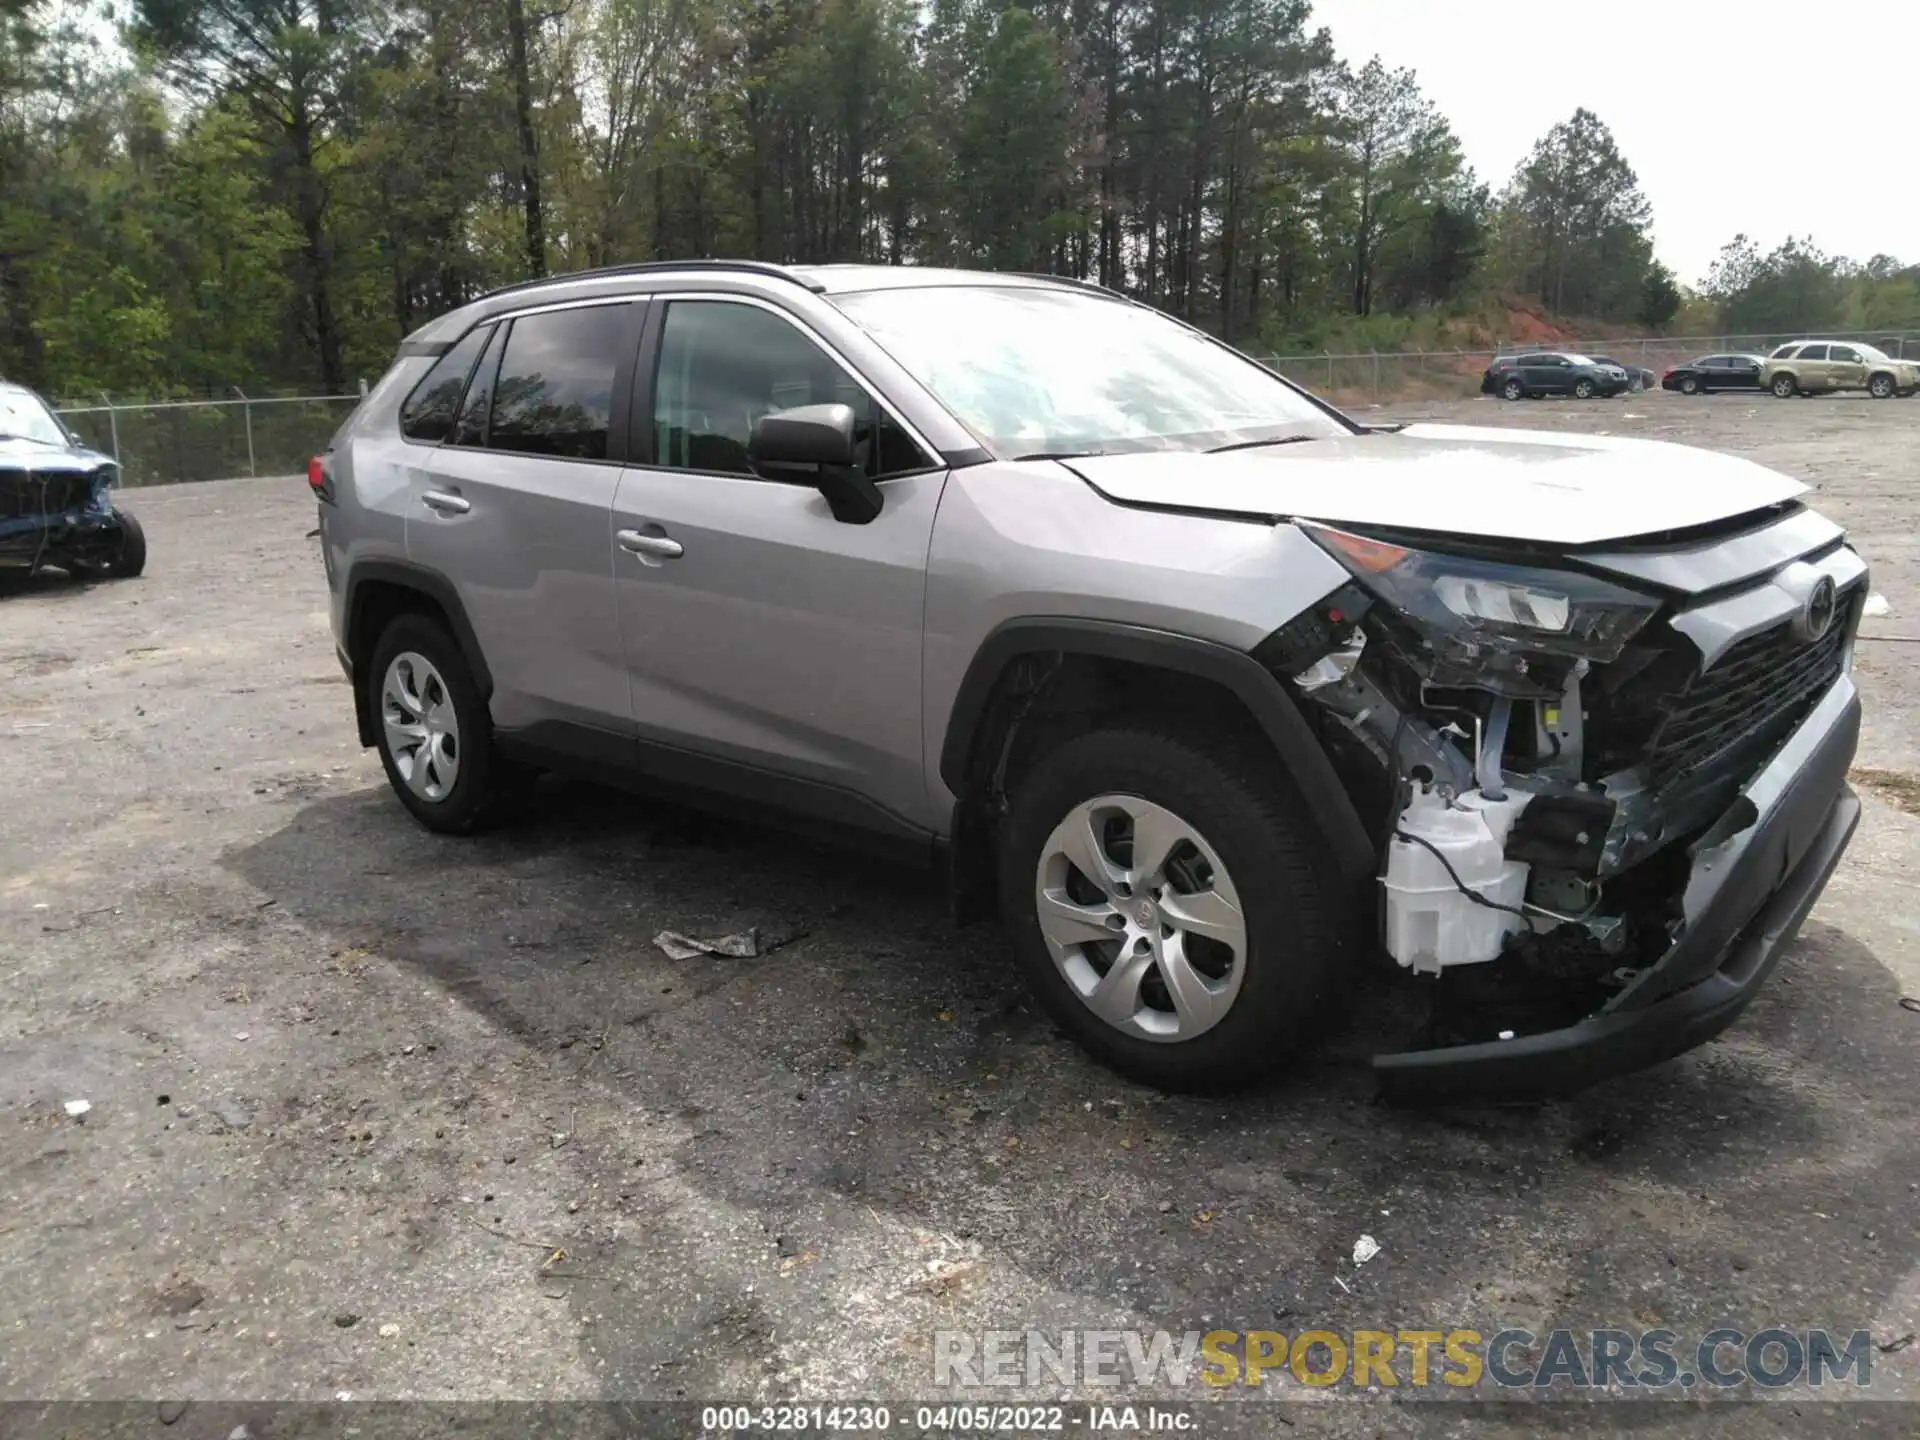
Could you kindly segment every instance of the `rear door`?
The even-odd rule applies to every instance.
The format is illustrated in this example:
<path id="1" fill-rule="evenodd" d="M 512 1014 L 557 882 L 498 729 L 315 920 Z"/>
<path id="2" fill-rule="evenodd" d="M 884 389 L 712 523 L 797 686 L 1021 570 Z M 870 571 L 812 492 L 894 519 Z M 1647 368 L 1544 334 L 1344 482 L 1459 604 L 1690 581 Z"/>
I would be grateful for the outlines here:
<path id="1" fill-rule="evenodd" d="M 414 473 L 407 528 L 408 557 L 448 578 L 457 592 L 494 680 L 492 711 L 496 726 L 538 740 L 541 725 L 559 722 L 631 734 L 631 717 L 607 540 L 624 452 L 624 411 L 645 302 L 625 300 L 535 308 L 496 323 L 445 443 L 425 455 Z"/>
<path id="2" fill-rule="evenodd" d="M 619 481 L 613 554 L 630 692 L 644 766 L 721 789 L 745 789 L 773 803 L 877 828 L 931 828 L 923 766 L 921 667 L 926 560 L 946 471 L 927 444 L 809 326 L 773 303 L 746 295 L 688 294 L 655 298 L 637 391 L 636 454 Z M 884 496 L 882 513 L 866 525 L 839 521 L 811 481 L 762 477 L 747 456 L 754 421 L 771 410 L 843 402 L 854 409 L 863 465 Z"/>
<path id="3" fill-rule="evenodd" d="M 1800 386 L 1805 389 L 1821 390 L 1831 388 L 1831 367 L 1829 361 L 1830 346 L 1822 343 L 1804 346 L 1795 359 L 1793 367 L 1798 377 Z"/>

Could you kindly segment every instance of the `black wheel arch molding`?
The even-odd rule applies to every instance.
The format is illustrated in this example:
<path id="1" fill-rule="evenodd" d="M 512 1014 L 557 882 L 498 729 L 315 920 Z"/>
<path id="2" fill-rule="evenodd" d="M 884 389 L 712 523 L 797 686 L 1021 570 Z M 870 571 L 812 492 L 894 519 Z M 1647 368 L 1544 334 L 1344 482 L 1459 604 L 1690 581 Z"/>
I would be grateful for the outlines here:
<path id="1" fill-rule="evenodd" d="M 1001 622 L 980 644 L 955 694 L 939 756 L 939 777 L 957 799 L 952 836 L 956 908 L 963 920 L 976 908 L 966 901 L 973 869 L 968 857 L 981 841 L 979 816 L 968 816 L 982 758 L 978 748 L 994 726 L 988 710 L 1010 666 L 1029 656 L 1056 654 L 1122 662 L 1188 675 L 1219 685 L 1235 697 L 1270 744 L 1286 776 L 1323 835 L 1334 880 L 1358 896 L 1376 871 L 1378 858 L 1357 809 L 1304 716 L 1280 680 L 1253 655 L 1225 644 L 1147 626 L 1069 617 L 1027 617 Z"/>
<path id="2" fill-rule="evenodd" d="M 454 583 L 440 571 L 413 561 L 395 557 L 368 557 L 350 563 L 345 574 L 343 620 L 340 648 L 348 665 L 361 744 L 371 747 L 377 740 L 373 716 L 369 708 L 365 678 L 359 667 L 371 655 L 378 636 L 375 608 L 367 603 L 375 588 L 389 586 L 420 595 L 442 612 L 474 678 L 483 705 L 491 699 L 494 686 L 490 669 Z"/>

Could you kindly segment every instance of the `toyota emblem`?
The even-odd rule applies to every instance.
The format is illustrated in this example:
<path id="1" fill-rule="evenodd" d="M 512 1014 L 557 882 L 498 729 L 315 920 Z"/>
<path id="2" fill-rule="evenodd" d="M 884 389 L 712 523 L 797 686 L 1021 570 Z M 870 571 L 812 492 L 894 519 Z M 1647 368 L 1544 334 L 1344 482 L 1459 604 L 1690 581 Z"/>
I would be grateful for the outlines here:
<path id="1" fill-rule="evenodd" d="M 1808 592 L 1794 627 L 1800 638 L 1809 641 L 1818 641 L 1832 628 L 1837 612 L 1836 588 L 1831 576 L 1821 575 Z"/>

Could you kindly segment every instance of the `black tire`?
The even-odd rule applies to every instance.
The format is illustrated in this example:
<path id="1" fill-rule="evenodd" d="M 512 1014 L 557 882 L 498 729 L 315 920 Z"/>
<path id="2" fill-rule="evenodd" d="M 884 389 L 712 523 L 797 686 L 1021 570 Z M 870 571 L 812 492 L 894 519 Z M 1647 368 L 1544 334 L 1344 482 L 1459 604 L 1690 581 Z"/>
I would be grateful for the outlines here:
<path id="1" fill-rule="evenodd" d="M 1697 376 L 1689 375 L 1681 378 L 1679 385 L 1680 392 L 1691 397 L 1700 393 L 1701 385 Z"/>
<path id="2" fill-rule="evenodd" d="M 519 775 L 493 752 L 490 714 L 459 645 L 441 622 L 415 612 L 397 616 L 379 635 L 364 682 L 377 731 L 376 746 L 394 793 L 424 827 L 442 834 L 469 834 L 488 827 L 503 817 L 520 792 Z M 391 749 L 383 717 L 383 683 L 395 658 L 408 651 L 420 655 L 437 671 L 457 719 L 458 766 L 454 780 L 442 799 L 428 799 L 411 789 Z"/>
<path id="3" fill-rule="evenodd" d="M 1526 398 L 1526 391 L 1523 383 L 1516 376 L 1506 380 L 1501 389 L 1501 393 L 1504 399 L 1510 402 L 1518 401 Z"/>
<path id="4" fill-rule="evenodd" d="M 62 562 L 71 574 L 84 580 L 136 578 L 143 572 L 147 555 L 147 548 L 143 530 L 138 520 L 130 511 L 118 510 L 117 515 L 121 530 L 121 542 L 119 552 L 113 559 L 101 562 L 75 560 Z"/>
<path id="5" fill-rule="evenodd" d="M 1768 388 L 1776 398 L 1793 398 L 1799 391 L 1796 379 L 1790 374 L 1783 373 L 1773 377 Z"/>
<path id="6" fill-rule="evenodd" d="M 1246 1085 L 1295 1060 L 1306 1047 L 1333 989 L 1343 953 L 1342 928 L 1314 859 L 1321 848 L 1310 819 L 1292 802 L 1275 761 L 1254 743 L 1203 739 L 1177 730 L 1143 725 L 1092 732 L 1063 743 L 1031 771 L 1016 793 L 999 839 L 1000 907 L 1019 965 L 1046 1012 L 1099 1061 L 1142 1083 L 1170 1090 L 1216 1090 Z M 1074 807 L 1105 794 L 1135 795 L 1173 812 L 1199 833 L 1218 856 L 1240 896 L 1247 938 L 1239 990 L 1225 1016 L 1190 1040 L 1157 1042 L 1125 1033 L 1094 1014 L 1065 980 L 1040 930 L 1036 892 L 1043 855 L 1053 831 Z"/>
<path id="7" fill-rule="evenodd" d="M 1868 394 L 1875 399 L 1888 399 L 1893 397 L 1897 388 L 1896 377 L 1881 371 L 1870 376 L 1868 384 Z"/>
<path id="8" fill-rule="evenodd" d="M 1576 382 L 1573 391 L 1574 398 L 1585 400 L 1593 398 L 1596 387 L 1591 380 L 1583 379 Z"/>

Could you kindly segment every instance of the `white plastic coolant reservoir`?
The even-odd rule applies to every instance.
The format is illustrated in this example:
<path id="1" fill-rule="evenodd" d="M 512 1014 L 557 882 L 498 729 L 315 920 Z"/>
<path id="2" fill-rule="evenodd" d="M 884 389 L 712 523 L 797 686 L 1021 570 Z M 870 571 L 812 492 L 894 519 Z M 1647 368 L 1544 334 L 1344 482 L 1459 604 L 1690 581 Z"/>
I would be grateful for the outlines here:
<path id="1" fill-rule="evenodd" d="M 1509 830 L 1532 796 L 1512 789 L 1503 800 L 1492 800 L 1476 789 L 1450 802 L 1430 788 L 1416 785 L 1411 799 L 1398 820 L 1397 831 L 1425 840 L 1434 849 L 1397 837 L 1390 844 L 1385 880 L 1386 946 L 1398 963 L 1419 972 L 1435 973 L 1447 966 L 1488 962 L 1497 957 L 1507 937 L 1527 924 L 1520 910 L 1530 867 L 1505 859 L 1504 848 Z M 1505 911 L 1475 902 L 1461 891 L 1462 884 L 1496 905 L 1512 907 Z M 1455 874 L 1450 875 L 1438 856 L 1444 856 Z"/>

